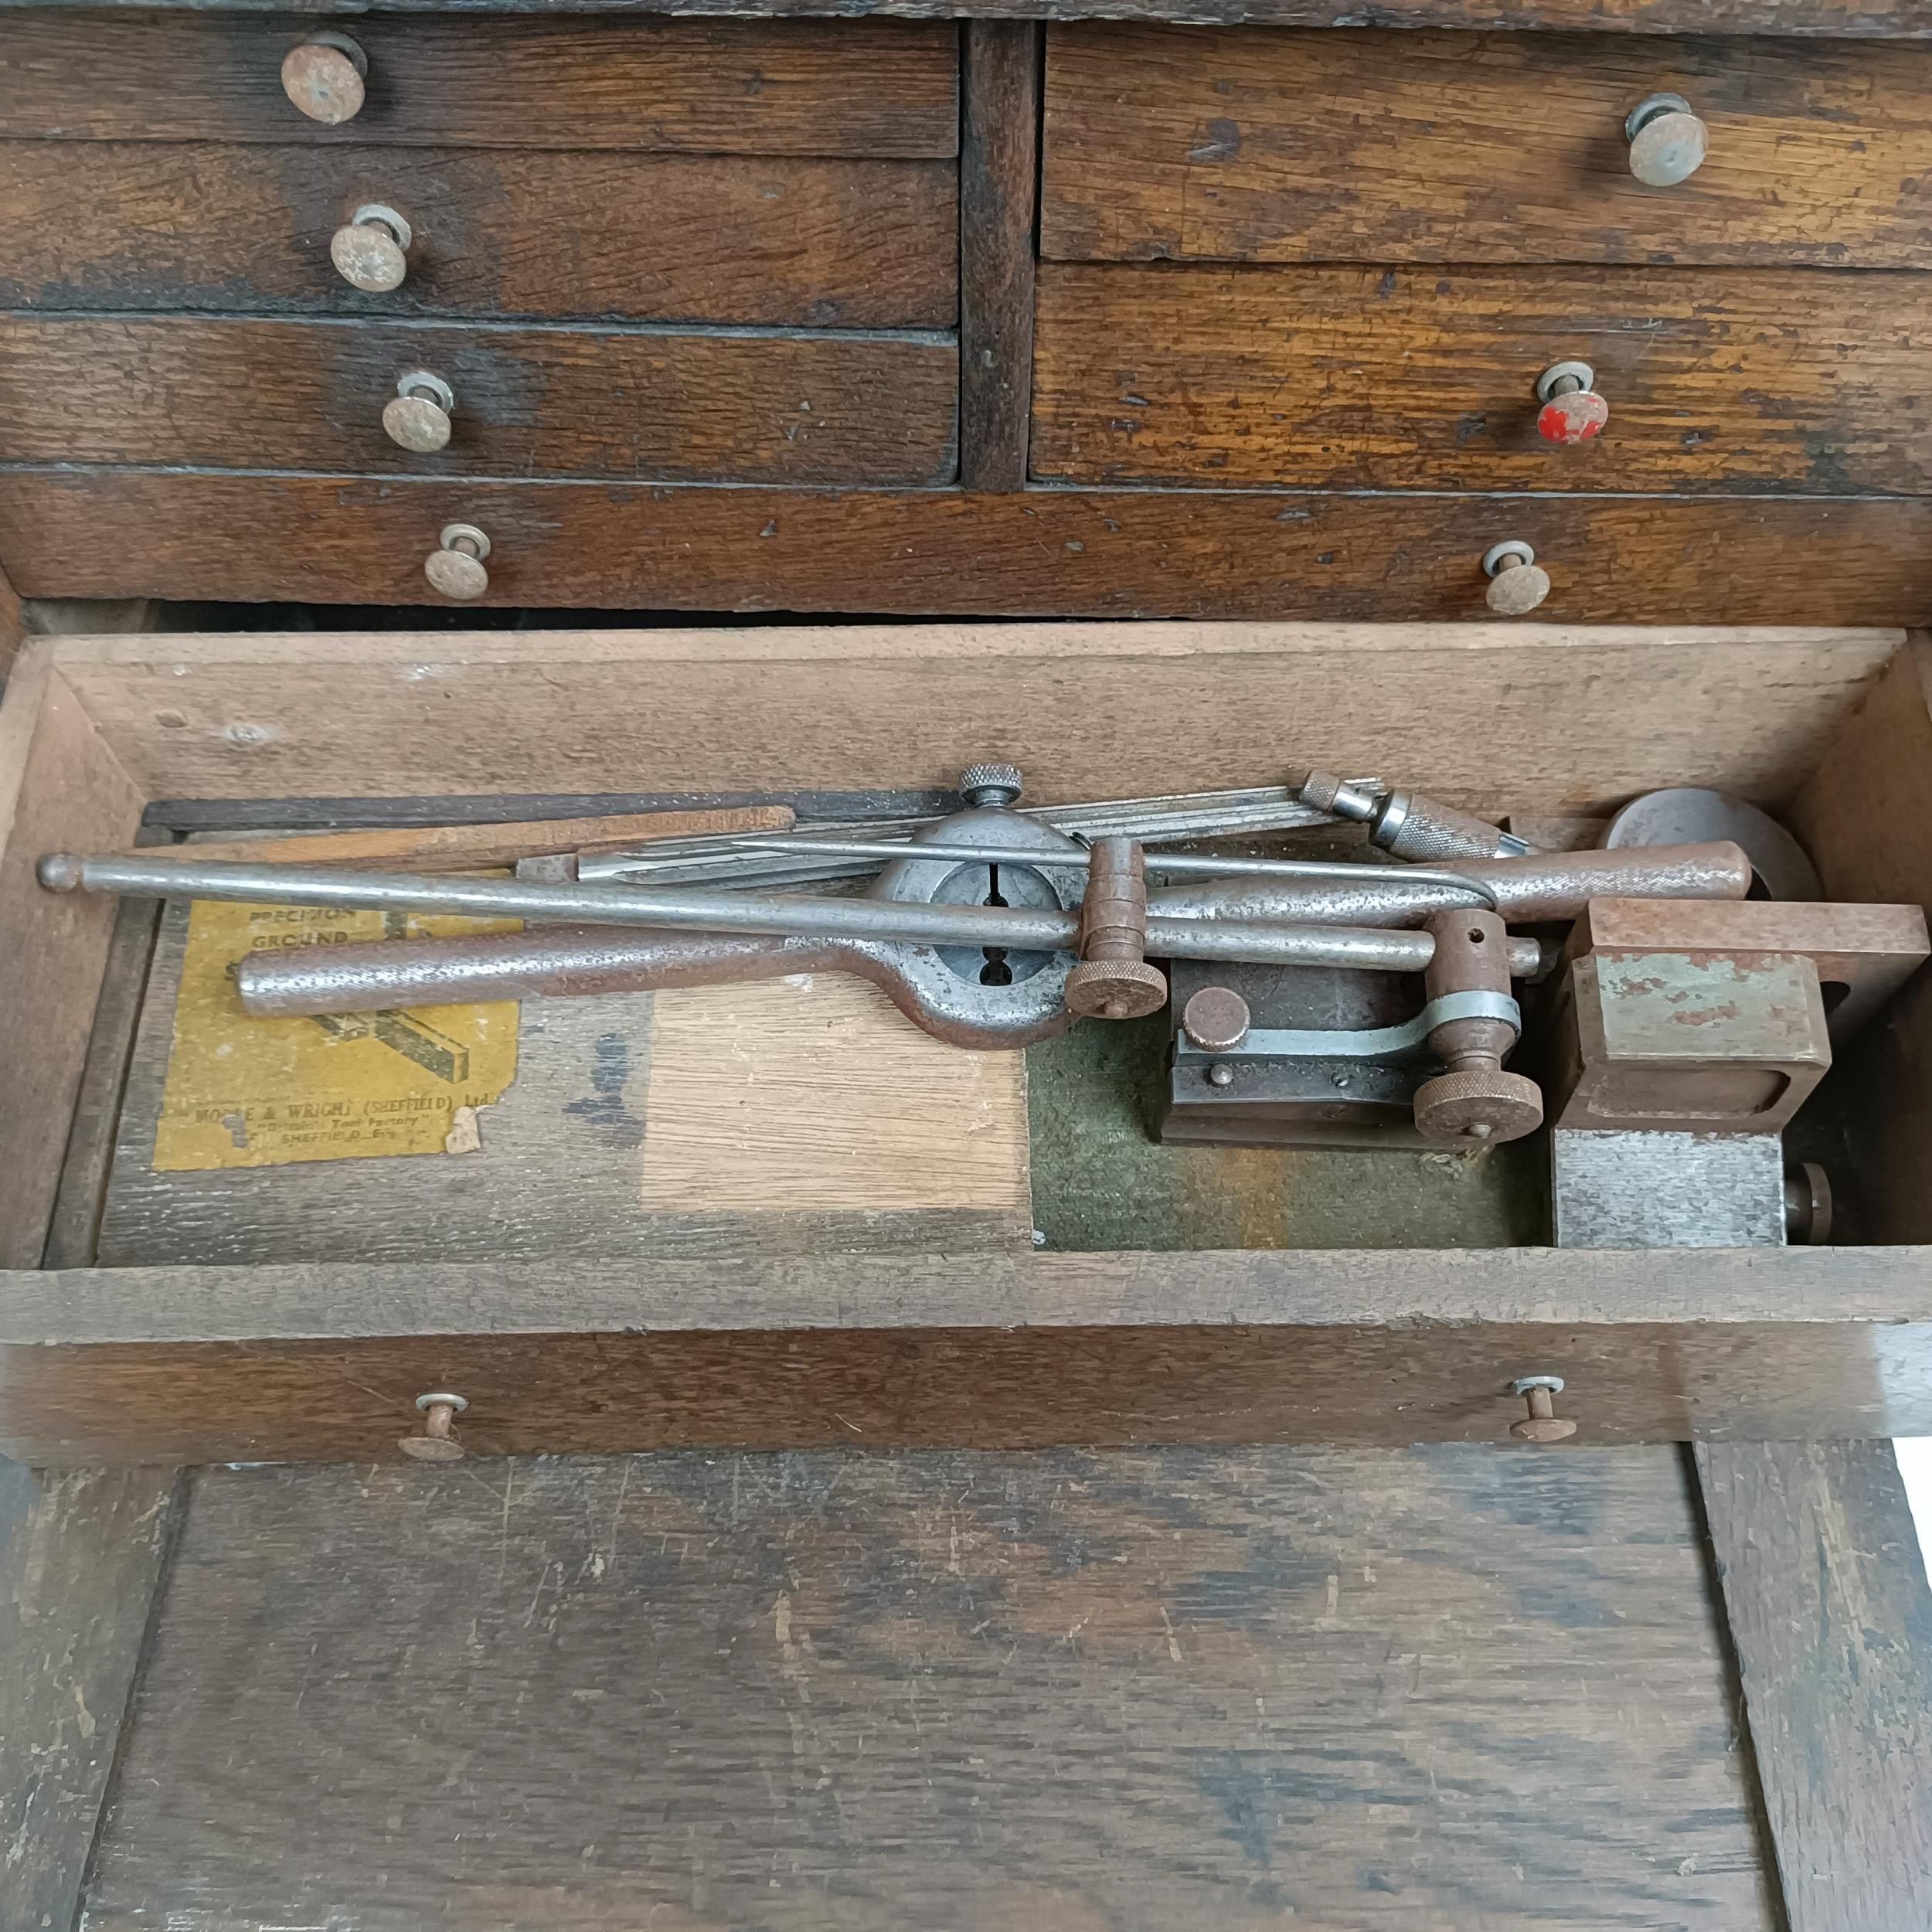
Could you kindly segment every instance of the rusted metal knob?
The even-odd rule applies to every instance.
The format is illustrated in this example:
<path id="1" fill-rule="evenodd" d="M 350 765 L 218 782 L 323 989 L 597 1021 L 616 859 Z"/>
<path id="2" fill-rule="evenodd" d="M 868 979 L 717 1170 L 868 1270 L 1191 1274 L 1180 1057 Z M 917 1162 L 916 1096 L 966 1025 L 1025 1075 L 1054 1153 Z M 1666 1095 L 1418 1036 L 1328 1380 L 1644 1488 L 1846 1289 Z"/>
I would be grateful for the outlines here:
<path id="1" fill-rule="evenodd" d="M 1232 988 L 1211 985 L 1198 991 L 1187 1000 L 1182 1017 L 1182 1031 L 1190 1043 L 1200 1050 L 1210 1053 L 1230 1053 L 1239 1049 L 1246 1040 L 1251 1023 L 1250 1010 L 1246 1000 Z"/>
<path id="2" fill-rule="evenodd" d="M 1485 596 L 1488 609 L 1500 616 L 1522 616 L 1541 606 L 1549 594 L 1551 583 L 1546 572 L 1536 564 L 1534 550 L 1526 541 L 1511 539 L 1494 545 L 1482 558 L 1482 569 L 1491 580 Z"/>
<path id="3" fill-rule="evenodd" d="M 1699 169 L 1707 155 L 1709 130 L 1682 96 L 1662 92 L 1648 97 L 1631 111 L 1625 121 L 1631 172 L 1636 179 L 1647 185 L 1662 187 L 1679 185 Z"/>
<path id="4" fill-rule="evenodd" d="M 1438 1025 L 1430 1035 L 1430 1048 L 1447 1062 L 1447 1071 L 1420 1085 L 1413 1097 L 1417 1130 L 1427 1139 L 1478 1145 L 1498 1144 L 1523 1138 L 1541 1124 L 1543 1111 L 1541 1092 L 1534 1082 L 1502 1069 L 1502 1059 L 1515 1045 L 1517 1030 L 1504 1018 L 1471 1017 Z M 1437 913 L 1425 922 L 1436 946 L 1424 978 L 1428 999 L 1462 992 L 1509 992 L 1506 927 L 1499 916 L 1486 910 Z"/>
<path id="5" fill-rule="evenodd" d="M 407 1454 L 416 1459 L 433 1461 L 450 1461 L 461 1459 L 465 1453 L 454 1427 L 455 1417 L 469 1407 L 468 1401 L 461 1395 L 441 1391 L 423 1393 L 416 1399 L 416 1406 L 424 1419 L 420 1431 L 399 1438 L 398 1446 Z"/>
<path id="6" fill-rule="evenodd" d="M 1570 360 L 1553 365 L 1541 373 L 1536 385 L 1539 404 L 1538 430 L 1545 440 L 1571 447 L 1594 439 L 1607 421 L 1610 411 L 1607 401 L 1594 390 L 1594 371 L 1588 363 Z"/>
<path id="7" fill-rule="evenodd" d="M 390 291 L 403 284 L 407 272 L 407 253 L 413 238 L 410 223 L 399 212 L 383 204 L 366 204 L 356 209 L 349 222 L 335 233 L 330 245 L 331 260 L 343 278 L 359 290 L 377 293 Z"/>
<path id="8" fill-rule="evenodd" d="M 288 99 L 304 116 L 325 126 L 335 126 L 355 118 L 364 105 L 369 63 L 362 47 L 347 36 L 331 31 L 316 33 L 289 52 L 281 66 L 281 84 Z"/>
<path id="9" fill-rule="evenodd" d="M 445 447 L 450 440 L 454 400 L 450 386 L 430 372 L 417 370 L 406 374 L 398 379 L 396 396 L 384 408 L 382 420 L 386 433 L 397 445 L 418 453 L 433 453 Z"/>
<path id="10" fill-rule="evenodd" d="M 1519 1440 L 1549 1443 L 1566 1439 L 1577 1433 L 1578 1424 L 1573 1420 L 1555 1416 L 1553 1398 L 1565 1389 L 1563 1378 L 1554 1376 L 1536 1376 L 1518 1379 L 1512 1385 L 1512 1393 L 1526 1400 L 1526 1416 L 1512 1424 L 1510 1434 Z"/>
<path id="11" fill-rule="evenodd" d="M 457 523 L 446 526 L 440 533 L 438 548 L 425 560 L 424 573 L 430 583 L 440 595 L 466 601 L 481 597 L 489 589 L 489 577 L 483 560 L 489 556 L 492 546 L 489 538 L 474 526 Z"/>
<path id="12" fill-rule="evenodd" d="M 1141 1017 L 1158 1010 L 1168 999 L 1165 975 L 1145 961 L 1146 900 L 1143 855 L 1138 843 L 1127 837 L 1097 838 L 1092 845 L 1088 883 L 1082 910 L 1082 961 L 1067 976 L 1065 1000 L 1070 1010 L 1081 1015 L 1120 1020 Z"/>

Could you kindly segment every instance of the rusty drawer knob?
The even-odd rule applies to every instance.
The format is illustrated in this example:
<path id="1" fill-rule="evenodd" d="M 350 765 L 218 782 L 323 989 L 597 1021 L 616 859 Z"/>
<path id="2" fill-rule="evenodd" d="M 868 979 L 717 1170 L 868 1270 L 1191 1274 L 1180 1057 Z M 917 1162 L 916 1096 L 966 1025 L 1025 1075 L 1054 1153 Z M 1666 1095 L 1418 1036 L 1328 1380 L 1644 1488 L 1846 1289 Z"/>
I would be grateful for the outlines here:
<path id="1" fill-rule="evenodd" d="M 1512 1384 L 1512 1393 L 1526 1400 L 1526 1415 L 1511 1426 L 1511 1435 L 1519 1440 L 1539 1442 L 1560 1441 L 1576 1434 L 1578 1425 L 1573 1420 L 1555 1416 L 1553 1398 L 1563 1391 L 1566 1384 L 1560 1376 L 1543 1375 L 1519 1378 Z"/>
<path id="2" fill-rule="evenodd" d="M 434 1461 L 449 1461 L 461 1459 L 465 1453 L 454 1427 L 454 1418 L 469 1407 L 468 1401 L 461 1395 L 440 1391 L 423 1393 L 416 1399 L 416 1406 L 424 1419 L 420 1430 L 398 1439 L 398 1445 L 404 1453 L 416 1459 Z"/>
<path id="3" fill-rule="evenodd" d="M 1563 445 L 1577 445 L 1595 438 L 1607 422 L 1610 413 L 1607 402 L 1594 390 L 1594 372 L 1589 364 L 1577 360 L 1556 362 L 1543 372 L 1536 385 L 1539 407 L 1538 430 L 1546 440 Z"/>
<path id="4" fill-rule="evenodd" d="M 1649 96 L 1631 111 L 1625 121 L 1631 172 L 1640 182 L 1649 186 L 1664 187 L 1681 184 L 1699 169 L 1708 151 L 1708 129 L 1685 98 L 1675 94 L 1662 93 Z"/>
<path id="5" fill-rule="evenodd" d="M 335 233 L 330 245 L 330 257 L 342 277 L 359 290 L 375 293 L 389 291 L 402 285 L 407 272 L 407 252 L 413 238 L 410 223 L 400 213 L 384 204 L 365 204 L 355 210 L 349 222 Z"/>
<path id="6" fill-rule="evenodd" d="M 454 400 L 450 386 L 429 371 L 417 370 L 405 374 L 397 381 L 396 397 L 387 403 L 383 413 L 383 426 L 390 439 L 402 447 L 419 453 L 433 453 L 445 447 L 450 440 Z"/>
<path id="7" fill-rule="evenodd" d="M 282 63 L 281 75 L 283 90 L 291 103 L 306 117 L 325 126 L 336 126 L 354 118 L 364 106 L 368 62 L 362 48 L 345 34 L 322 31 L 291 50 Z"/>
<path id="8" fill-rule="evenodd" d="M 1549 594 L 1551 583 L 1546 573 L 1536 563 L 1534 549 L 1525 541 L 1511 539 L 1495 545 L 1483 556 L 1481 568 L 1490 580 L 1486 594 L 1488 607 L 1499 616 L 1523 616 L 1540 606 Z"/>
<path id="9" fill-rule="evenodd" d="M 492 549 L 489 538 L 474 526 L 457 523 L 446 526 L 440 533 L 438 549 L 430 555 L 424 563 L 425 575 L 433 588 L 444 596 L 466 601 L 483 596 L 489 588 L 489 577 L 484 563 Z"/>

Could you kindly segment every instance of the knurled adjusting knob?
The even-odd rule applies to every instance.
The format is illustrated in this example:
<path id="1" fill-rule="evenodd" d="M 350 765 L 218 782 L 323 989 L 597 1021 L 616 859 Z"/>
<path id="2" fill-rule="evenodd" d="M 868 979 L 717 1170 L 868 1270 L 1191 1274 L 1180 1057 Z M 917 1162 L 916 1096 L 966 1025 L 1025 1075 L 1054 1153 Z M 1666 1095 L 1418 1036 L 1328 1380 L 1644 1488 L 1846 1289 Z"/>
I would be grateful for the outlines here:
<path id="1" fill-rule="evenodd" d="M 1021 770 L 1011 764 L 992 762 L 971 764 L 961 775 L 957 789 L 968 805 L 975 808 L 1009 808 L 1015 804 L 1023 791 Z"/>
<path id="2" fill-rule="evenodd" d="M 1610 412 L 1607 400 L 1594 389 L 1595 373 L 1589 363 L 1573 360 L 1560 362 L 1545 369 L 1538 379 L 1535 389 L 1540 406 L 1537 420 L 1539 433 L 1546 440 L 1563 446 L 1577 445 L 1597 437 L 1607 421 Z"/>
<path id="3" fill-rule="evenodd" d="M 1155 1012 L 1167 1002 L 1168 984 L 1164 973 L 1145 961 L 1146 903 L 1143 854 L 1138 843 L 1124 836 L 1107 836 L 1092 842 L 1088 882 L 1082 909 L 1081 931 L 1083 959 L 1067 975 L 1064 995 L 1069 1010 L 1077 1015 L 1111 1020 L 1134 1019 Z"/>
<path id="4" fill-rule="evenodd" d="M 1552 588 L 1548 574 L 1536 563 L 1534 549 L 1527 542 L 1511 539 L 1493 546 L 1483 556 L 1481 566 L 1489 580 L 1485 600 L 1489 611 L 1502 617 L 1523 616 L 1540 607 Z"/>

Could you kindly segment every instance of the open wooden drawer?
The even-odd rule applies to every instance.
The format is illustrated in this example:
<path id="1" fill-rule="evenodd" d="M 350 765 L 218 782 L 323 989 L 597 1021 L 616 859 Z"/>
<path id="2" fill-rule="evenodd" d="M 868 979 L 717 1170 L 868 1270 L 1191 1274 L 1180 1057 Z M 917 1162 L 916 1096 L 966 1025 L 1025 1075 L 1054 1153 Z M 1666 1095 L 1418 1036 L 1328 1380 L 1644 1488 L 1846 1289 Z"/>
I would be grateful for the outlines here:
<path id="1" fill-rule="evenodd" d="M 390 1454 L 421 1391 L 461 1389 L 472 1452 L 628 1450 L 659 1446 L 1292 1440 L 1366 1444 L 1505 1438 L 1515 1376 L 1560 1373 L 1583 1442 L 1898 1434 L 1932 1430 L 1932 1249 L 1924 1121 L 1932 1108 L 1932 992 L 1922 977 L 1833 1073 L 1872 1246 L 1818 1249 L 1575 1253 L 1531 1247 L 1277 1248 L 1035 1247 L 1017 1215 L 1006 1238 L 868 1249 L 832 1230 L 819 1247 L 547 1253 L 505 1241 L 498 1258 L 291 1259 L 266 1239 L 230 1263 L 44 1267 L 51 1230 L 96 1188 L 121 1084 L 88 1060 L 111 947 L 112 903 L 42 893 L 32 872 L 41 853 L 125 846 L 152 801 L 491 798 L 504 818 L 535 798 L 938 787 L 975 757 L 1012 759 L 1036 803 L 1269 782 L 1297 758 L 1391 774 L 1452 801 L 1498 815 L 1587 815 L 1663 784 L 1716 784 L 1785 811 L 1837 897 L 1932 902 L 1932 728 L 1925 646 L 1903 632 L 1165 624 L 46 640 L 24 655 L 0 713 L 0 1452 L 36 1462 L 372 1458 Z M 575 1178 L 561 1155 L 540 1178 L 567 1215 Z M 1110 1185 L 1097 1168 L 1062 1189 Z"/>

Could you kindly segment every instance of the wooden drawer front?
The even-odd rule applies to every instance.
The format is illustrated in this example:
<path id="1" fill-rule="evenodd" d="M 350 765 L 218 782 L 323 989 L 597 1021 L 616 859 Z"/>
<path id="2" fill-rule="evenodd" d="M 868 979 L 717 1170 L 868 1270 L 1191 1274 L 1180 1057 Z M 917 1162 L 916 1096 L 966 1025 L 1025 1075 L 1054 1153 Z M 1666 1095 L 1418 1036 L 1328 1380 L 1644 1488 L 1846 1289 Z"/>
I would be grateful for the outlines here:
<path id="1" fill-rule="evenodd" d="M 1923 492 L 1932 488 L 1932 418 L 1919 406 L 1927 283 L 1916 275 L 1624 270 L 1392 270 L 1349 267 L 1284 270 L 1048 266 L 1040 277 L 1032 463 L 1039 476 L 1073 481 L 1372 488 Z M 1539 435 L 1536 379 L 1549 365 L 1586 360 L 1611 410 L 1607 427 L 1587 445 L 1559 447 Z"/>
<path id="2" fill-rule="evenodd" d="M 307 470 L 616 476 L 689 481 L 926 485 L 949 481 L 954 471 L 957 351 L 950 338 L 422 326 L 171 318 L 48 320 L 0 317 L 0 458 Z M 456 397 L 449 445 L 433 456 L 404 451 L 384 434 L 382 417 L 402 375 L 421 369 L 440 377 Z"/>
<path id="3" fill-rule="evenodd" d="M 957 314 L 957 180 L 951 162 L 698 157 L 364 147 L 321 153 L 301 146 L 243 148 L 202 144 L 0 143 L 0 302 L 13 308 L 252 308 L 305 314 L 588 316 L 750 324 L 951 327 Z M 358 292 L 332 266 L 330 237 L 362 203 L 394 206 L 413 229 L 406 280 L 386 294 Z"/>
<path id="4" fill-rule="evenodd" d="M 947 156 L 957 151 L 957 30 L 949 23 L 828 21 L 730 22 L 641 18 L 607 20 L 353 15 L 342 26 L 367 59 L 366 103 L 352 120 L 331 128 L 306 117 L 284 93 L 281 63 L 325 20 L 170 13 L 91 13 L 9 12 L 0 38 L 0 135 L 91 139 L 367 141 L 751 154 Z"/>
<path id="5" fill-rule="evenodd" d="M 1056 259 L 1758 264 L 1898 267 L 1932 265 L 1932 49 L 1917 44 L 1798 43 L 1577 36 L 1077 27 L 1049 31 L 1043 209 L 1043 252 Z M 1662 91 L 1684 96 L 1709 128 L 1709 158 L 1689 179 L 1672 188 L 1645 187 L 1630 175 L 1624 118 L 1641 100 Z"/>
<path id="6" fill-rule="evenodd" d="M 1056 489 L 992 495 L 386 478 L 0 469 L 0 555 L 21 594 L 410 604 L 430 601 L 422 566 L 446 524 L 472 522 L 492 539 L 487 603 L 704 611 L 770 609 L 941 615 L 957 610 L 965 582 L 981 616 L 1481 620 L 1488 617 L 1480 557 L 1498 539 L 1527 539 L 1553 582 L 1539 618 L 1549 623 L 1917 623 L 1932 604 L 1932 502 L 1908 498 L 1737 500 L 1527 495 L 1505 498 Z M 313 787 L 293 768 L 263 796 Z"/>

